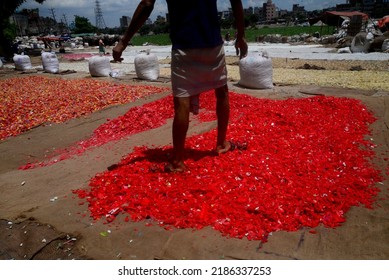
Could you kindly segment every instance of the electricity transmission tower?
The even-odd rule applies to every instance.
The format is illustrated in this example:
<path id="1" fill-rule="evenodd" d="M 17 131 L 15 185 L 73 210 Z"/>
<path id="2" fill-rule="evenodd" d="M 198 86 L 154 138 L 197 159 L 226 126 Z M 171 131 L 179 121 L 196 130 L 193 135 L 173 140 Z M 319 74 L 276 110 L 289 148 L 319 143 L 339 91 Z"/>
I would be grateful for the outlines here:
<path id="1" fill-rule="evenodd" d="M 55 9 L 54 8 L 50 8 L 52 9 L 48 9 L 50 10 L 52 15 L 52 19 L 53 19 L 55 23 L 56 21 Z"/>
<path id="2" fill-rule="evenodd" d="M 68 33 L 69 31 L 69 27 L 67 19 L 66 14 L 63 14 L 62 17 L 61 21 L 63 28 L 64 26 L 64 31 Z"/>
<path id="3" fill-rule="evenodd" d="M 100 2 L 97 0 L 96 1 L 95 11 L 96 23 L 96 28 L 99 30 L 105 29 L 106 27 L 105 21 L 104 20 L 102 11 L 100 6 Z"/>
<path id="4" fill-rule="evenodd" d="M 51 11 L 52 16 L 52 20 L 53 20 L 50 24 L 49 29 L 50 27 L 49 31 L 50 33 L 56 30 L 57 28 L 57 24 L 55 10 L 56 9 L 52 8 L 48 10 Z"/>
<path id="5" fill-rule="evenodd" d="M 66 14 L 63 14 L 62 16 L 62 20 L 65 26 L 68 28 L 68 23 Z"/>

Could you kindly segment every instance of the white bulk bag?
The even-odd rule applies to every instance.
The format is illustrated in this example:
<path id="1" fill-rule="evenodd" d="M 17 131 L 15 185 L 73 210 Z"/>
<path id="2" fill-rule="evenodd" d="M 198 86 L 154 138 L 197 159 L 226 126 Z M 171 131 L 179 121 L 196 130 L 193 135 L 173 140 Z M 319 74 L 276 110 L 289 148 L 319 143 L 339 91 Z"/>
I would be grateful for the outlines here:
<path id="1" fill-rule="evenodd" d="M 382 45 L 382 51 L 385 52 L 389 51 L 389 39 L 385 39 Z"/>
<path id="2" fill-rule="evenodd" d="M 137 54 L 134 60 L 136 74 L 139 79 L 147 80 L 151 80 L 151 81 L 159 79 L 158 78 L 160 73 L 158 57 L 154 54 L 150 54 L 149 50 L 148 49 L 146 53 Z"/>
<path id="3" fill-rule="evenodd" d="M 341 54 L 346 53 L 351 53 L 350 47 L 346 47 L 338 49 L 337 53 Z"/>
<path id="4" fill-rule="evenodd" d="M 57 57 L 55 53 L 51 52 L 43 52 L 41 53 L 43 68 L 45 72 L 46 72 L 55 74 L 59 72 L 59 62 Z"/>
<path id="5" fill-rule="evenodd" d="M 370 38 L 366 32 L 359 32 L 353 39 L 350 48 L 352 53 L 367 53 L 370 47 L 371 43 L 371 42 Z"/>
<path id="6" fill-rule="evenodd" d="M 3 66 L 3 63 L 1 59 L 0 60 L 0 68 L 4 67 Z"/>
<path id="7" fill-rule="evenodd" d="M 112 71 L 110 63 L 110 59 L 108 57 L 100 56 L 92 56 L 89 60 L 89 71 L 92 77 L 108 77 Z"/>
<path id="8" fill-rule="evenodd" d="M 273 83 L 272 79 L 273 75 L 272 61 L 270 57 L 269 58 L 266 52 L 262 52 L 258 54 L 250 54 L 240 60 L 239 65 L 240 80 L 239 83 L 242 86 L 249 88 L 260 89 L 264 89 L 273 88 Z"/>
<path id="9" fill-rule="evenodd" d="M 32 69 L 32 66 L 30 58 L 28 55 L 20 54 L 22 55 L 15 54 L 13 58 L 14 63 L 15 65 L 15 69 L 18 70 L 23 70 L 21 71 Z"/>

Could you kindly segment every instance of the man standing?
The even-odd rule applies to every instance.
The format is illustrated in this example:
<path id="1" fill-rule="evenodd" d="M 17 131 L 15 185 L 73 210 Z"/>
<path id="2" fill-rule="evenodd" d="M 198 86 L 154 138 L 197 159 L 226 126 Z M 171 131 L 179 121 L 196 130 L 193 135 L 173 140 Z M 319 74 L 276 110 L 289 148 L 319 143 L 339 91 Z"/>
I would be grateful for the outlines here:
<path id="1" fill-rule="evenodd" d="M 105 55 L 105 45 L 102 39 L 99 39 L 99 54 L 101 55 Z"/>
<path id="2" fill-rule="evenodd" d="M 170 36 L 172 44 L 171 80 L 174 99 L 173 144 L 173 156 L 166 168 L 167 171 L 180 172 L 185 170 L 184 157 L 186 136 L 189 125 L 189 112 L 197 113 L 198 99 L 200 93 L 214 89 L 217 101 L 216 108 L 218 123 L 218 132 L 216 144 L 216 153 L 226 153 L 232 146 L 226 138 L 230 110 L 227 81 L 227 74 L 223 44 L 219 23 L 217 7 L 217 0 L 166 0 L 170 19 Z M 155 0 L 141 0 L 133 16 L 132 20 L 123 37 L 113 49 L 113 57 L 115 61 L 121 61 L 121 55 L 133 36 L 149 17 L 154 7 Z M 236 49 L 241 58 L 246 56 L 248 48 L 245 38 L 243 9 L 241 0 L 230 0 L 237 27 L 237 36 L 235 44 Z"/>

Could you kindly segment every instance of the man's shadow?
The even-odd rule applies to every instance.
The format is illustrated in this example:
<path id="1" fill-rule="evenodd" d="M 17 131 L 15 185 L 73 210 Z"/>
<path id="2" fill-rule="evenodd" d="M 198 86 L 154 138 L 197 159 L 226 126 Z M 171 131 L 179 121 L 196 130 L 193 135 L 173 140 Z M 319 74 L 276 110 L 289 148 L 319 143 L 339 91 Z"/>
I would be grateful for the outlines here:
<path id="1" fill-rule="evenodd" d="M 168 163 L 171 158 L 172 153 L 174 148 L 165 149 L 167 148 L 151 148 L 143 151 L 142 150 L 143 156 L 138 156 L 130 160 L 123 160 L 121 163 L 112 165 L 107 168 L 110 171 L 120 168 L 122 166 L 135 164 L 137 162 L 141 162 L 146 161 L 152 163 L 159 164 L 164 163 Z M 199 161 L 207 157 L 213 157 L 217 156 L 216 151 L 210 150 L 200 150 L 191 148 L 187 148 L 185 152 L 184 160 L 190 159 L 194 161 Z M 155 166 L 156 170 L 150 170 L 154 172 L 159 171 L 157 167 L 156 167 Z"/>

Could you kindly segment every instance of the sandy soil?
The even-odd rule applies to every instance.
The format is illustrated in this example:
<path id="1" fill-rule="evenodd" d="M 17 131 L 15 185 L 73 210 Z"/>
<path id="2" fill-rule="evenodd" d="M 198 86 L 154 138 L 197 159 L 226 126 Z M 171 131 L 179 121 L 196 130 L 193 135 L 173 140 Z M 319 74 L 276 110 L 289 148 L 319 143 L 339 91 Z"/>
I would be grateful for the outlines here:
<path id="1" fill-rule="evenodd" d="M 125 113 L 129 108 L 149 102 L 157 97 L 151 97 L 134 103 L 111 107 L 82 118 L 72 120 L 65 123 L 38 127 L 19 136 L 10 138 L 0 142 L 0 189 L 2 194 L 0 200 L 0 259 L 126 259 L 130 260 L 135 259 L 389 259 L 389 202 L 387 198 L 389 194 L 389 182 L 388 177 L 380 187 L 379 202 L 380 206 L 373 209 L 355 208 L 348 212 L 346 221 L 341 227 L 334 229 L 319 227 L 316 234 L 309 233 L 309 229 L 302 229 L 296 232 L 277 232 L 271 235 L 267 243 L 229 238 L 224 237 L 209 227 L 198 231 L 177 229 L 167 230 L 157 226 L 147 226 L 145 222 L 123 222 L 119 218 L 109 225 L 99 222 L 94 223 L 90 218 L 86 204 L 81 204 L 71 192 L 74 188 L 87 187 L 90 178 L 117 162 L 137 145 L 166 145 L 171 143 L 171 122 L 162 127 L 134 135 L 112 145 L 108 144 L 90 151 L 81 156 L 50 166 L 24 171 L 16 169 L 30 159 L 43 159 L 50 150 L 67 147 L 73 143 L 86 137 L 108 118 L 112 119 Z M 231 80 L 229 84 L 231 90 L 250 94 L 259 98 L 302 98 L 320 93 L 326 95 L 348 97 L 359 99 L 379 118 L 372 126 L 374 142 L 378 144 L 377 155 L 389 151 L 389 92 L 372 90 L 349 89 L 309 85 L 277 85 L 271 90 L 249 90 L 238 87 L 235 81 Z M 37 75 L 37 74 L 23 74 L 8 70 L 0 73 L 0 79 L 23 75 Z M 74 79 L 86 77 L 89 73 L 74 73 L 60 76 L 61 78 Z M 213 125 L 209 124 L 190 128 L 189 134 L 210 129 Z M 130 84 L 143 83 L 128 74 L 121 82 Z M 170 82 L 166 76 L 151 84 L 165 86 Z M 375 162 L 384 172 L 387 164 L 383 159 L 376 158 Z M 349 69 L 350 65 L 344 66 L 344 62 L 339 62 L 338 68 Z M 372 67 L 381 67 L 375 61 Z M 307 62 L 302 60 L 300 66 Z M 38 75 L 52 75 L 39 73 Z"/>

